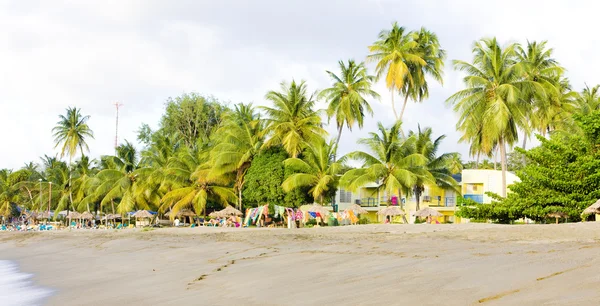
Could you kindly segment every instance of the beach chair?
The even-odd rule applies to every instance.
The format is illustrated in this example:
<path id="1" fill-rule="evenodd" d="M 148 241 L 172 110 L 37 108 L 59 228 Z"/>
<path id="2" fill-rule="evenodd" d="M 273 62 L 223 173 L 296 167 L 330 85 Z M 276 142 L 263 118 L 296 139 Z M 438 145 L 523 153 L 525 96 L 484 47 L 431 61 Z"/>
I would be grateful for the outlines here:
<path id="1" fill-rule="evenodd" d="M 6 225 L 2 225 L 0 228 L 1 231 L 7 231 L 7 229 Z"/>
<path id="2" fill-rule="evenodd" d="M 123 227 L 123 225 L 122 224 L 118 224 L 116 228 L 117 229 L 122 229 Z"/>

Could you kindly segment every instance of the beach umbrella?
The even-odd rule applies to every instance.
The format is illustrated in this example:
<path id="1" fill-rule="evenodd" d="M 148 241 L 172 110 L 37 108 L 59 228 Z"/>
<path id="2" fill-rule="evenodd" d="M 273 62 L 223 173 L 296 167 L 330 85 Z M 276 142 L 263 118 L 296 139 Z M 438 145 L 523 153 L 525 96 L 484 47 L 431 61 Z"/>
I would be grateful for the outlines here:
<path id="1" fill-rule="evenodd" d="M 365 214 L 369 212 L 358 204 L 352 204 L 350 207 L 346 208 L 346 211 L 352 211 L 356 214 Z"/>
<path id="2" fill-rule="evenodd" d="M 88 212 L 85 212 L 79 215 L 80 220 L 81 219 L 93 219 L 94 217 L 92 213 Z"/>
<path id="3" fill-rule="evenodd" d="M 146 210 L 137 210 L 132 216 L 136 218 L 152 218 L 153 216 L 153 214 Z"/>
<path id="4" fill-rule="evenodd" d="M 585 209 L 582 214 L 600 214 L 600 199 L 593 204 Z"/>
<path id="5" fill-rule="evenodd" d="M 72 219 L 79 219 L 81 215 L 77 212 L 69 212 L 67 216 L 67 218 Z"/>
<path id="6" fill-rule="evenodd" d="M 178 217 L 191 217 L 196 216 L 196 213 L 188 209 L 182 209 L 184 210 L 180 210 L 176 215 Z M 172 211 L 170 211 L 165 214 L 166 217 L 170 217 L 172 213 Z"/>
<path id="7" fill-rule="evenodd" d="M 568 215 L 566 213 L 562 212 L 552 212 L 554 213 L 550 213 L 546 216 L 553 218 L 551 217 L 556 218 L 556 224 L 560 223 L 559 222 L 559 218 L 566 218 Z"/>
<path id="8" fill-rule="evenodd" d="M 420 217 L 438 217 L 443 215 L 438 211 L 428 207 L 426 207 L 420 210 L 415 213 L 415 216 Z"/>
<path id="9" fill-rule="evenodd" d="M 330 211 L 322 205 L 315 203 L 311 205 L 304 205 L 300 207 L 301 210 L 311 212 L 318 212 L 322 216 L 324 217 L 330 214 Z"/>
<path id="10" fill-rule="evenodd" d="M 53 213 L 46 211 L 45 212 L 39 213 L 35 215 L 35 218 L 38 219 L 50 219 L 53 215 Z"/>
<path id="11" fill-rule="evenodd" d="M 243 215 L 244 214 L 240 211 L 229 205 L 226 208 L 216 213 L 216 216 L 221 217 L 225 217 L 234 215 L 239 216 Z"/>
<path id="12" fill-rule="evenodd" d="M 385 216 L 392 216 L 405 215 L 404 211 L 398 206 L 388 206 L 378 211 L 377 214 Z"/>

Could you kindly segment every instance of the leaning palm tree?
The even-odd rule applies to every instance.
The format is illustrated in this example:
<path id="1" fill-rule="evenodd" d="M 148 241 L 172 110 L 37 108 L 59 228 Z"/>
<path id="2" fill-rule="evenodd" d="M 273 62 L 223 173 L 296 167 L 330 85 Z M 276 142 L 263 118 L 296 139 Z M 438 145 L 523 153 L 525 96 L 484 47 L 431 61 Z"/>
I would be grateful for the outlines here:
<path id="1" fill-rule="evenodd" d="M 386 86 L 391 92 L 393 112 L 397 120 L 401 120 L 409 97 L 416 101 L 421 101 L 428 96 L 428 84 L 425 76 L 429 75 L 441 83 L 445 56 L 445 51 L 441 49 L 436 35 L 424 28 L 416 32 L 406 30 L 395 22 L 390 30 L 384 30 L 379 33 L 379 39 L 369 47 L 370 54 L 366 59 L 376 62 L 376 75 L 378 80 L 385 74 Z M 404 101 L 401 113 L 397 114 L 394 101 L 394 91 L 402 92 L 404 96 Z"/>
<path id="2" fill-rule="evenodd" d="M 265 147 L 270 147 L 281 144 L 291 157 L 297 157 L 302 150 L 305 144 L 322 137 L 328 133 L 322 127 L 321 120 L 318 114 L 313 110 L 314 104 L 313 95 L 308 96 L 305 81 L 298 83 L 293 81 L 288 86 L 285 82 L 281 84 L 281 92 L 271 91 L 267 93 L 266 99 L 273 103 L 273 107 L 260 107 L 266 112 L 267 132 L 271 136 L 265 143 Z"/>
<path id="3" fill-rule="evenodd" d="M 468 73 L 464 80 L 466 89 L 461 90 L 450 97 L 447 102 L 454 105 L 454 110 L 460 115 L 456 128 L 466 136 L 467 128 L 480 125 L 481 149 L 486 152 L 491 152 L 493 147 L 497 145 L 501 154 L 502 176 L 502 196 L 506 196 L 506 174 L 507 168 L 506 145 L 512 146 L 518 139 L 518 128 L 528 126 L 526 112 L 528 106 L 523 101 L 523 92 L 534 91 L 536 87 L 531 81 L 524 79 L 522 67 L 518 63 L 515 50 L 516 44 L 510 44 L 503 49 L 494 37 L 493 39 L 483 39 L 475 43 L 473 50 L 474 56 L 472 63 L 457 60 L 453 61 L 455 69 Z"/>
<path id="4" fill-rule="evenodd" d="M 420 198 L 427 185 L 440 187 L 446 189 L 451 189 L 460 193 L 460 186 L 452 176 L 462 170 L 459 162 L 457 168 L 458 153 L 445 153 L 438 156 L 437 153 L 442 140 L 445 139 L 445 135 L 440 136 L 434 140 L 432 138 L 433 129 L 429 128 L 422 129 L 419 125 L 417 132 L 410 131 L 409 136 L 413 136 L 416 138 L 415 145 L 415 153 L 421 154 L 427 159 L 424 165 L 417 167 L 420 172 L 412 189 L 416 199 L 416 210 L 420 210 Z"/>
<path id="5" fill-rule="evenodd" d="M 309 191 L 314 199 L 318 200 L 320 204 L 324 204 L 326 194 L 337 187 L 337 177 L 342 168 L 341 164 L 332 160 L 335 149 L 335 145 L 331 143 L 326 143 L 325 140 L 321 140 L 308 145 L 306 149 L 303 153 L 302 159 L 296 158 L 290 158 L 284 161 L 285 167 L 295 172 L 286 179 L 282 185 L 284 191 L 288 192 L 294 189 L 304 187 L 310 187 Z"/>
<path id="6" fill-rule="evenodd" d="M 217 137 L 221 140 L 214 148 L 211 153 L 213 161 L 212 174 L 217 176 L 224 175 L 228 173 L 235 173 L 234 191 L 237 193 L 238 209 L 242 210 L 242 191 L 245 181 L 244 182 L 245 175 L 251 164 L 254 157 L 260 152 L 265 140 L 265 132 L 264 123 L 260 118 L 259 114 L 255 112 L 251 103 L 246 105 L 241 103 L 235 106 L 235 111 L 226 117 L 222 126 L 217 132 Z"/>
<path id="7" fill-rule="evenodd" d="M 390 129 L 386 129 L 380 122 L 378 125 L 379 134 L 371 132 L 369 138 L 360 139 L 358 143 L 367 146 L 370 152 L 356 151 L 350 153 L 343 157 L 342 161 L 349 159 L 359 160 L 363 163 L 361 167 L 347 171 L 340 179 L 340 185 L 349 190 L 354 191 L 368 183 L 379 182 L 379 189 L 385 192 L 390 196 L 396 194 L 401 200 L 403 191 L 407 192 L 417 181 L 417 178 L 422 174 L 418 167 L 426 164 L 426 158 L 422 155 L 418 153 L 414 153 L 415 137 L 413 136 L 404 139 L 401 135 L 401 122 L 397 121 Z"/>
<path id="8" fill-rule="evenodd" d="M 68 154 L 69 158 L 69 184 L 70 186 L 72 177 L 71 172 L 71 166 L 73 157 L 80 151 L 83 155 L 84 150 L 89 152 L 89 148 L 86 142 L 87 137 L 94 139 L 93 133 L 87 123 L 90 117 L 88 116 L 83 116 L 78 108 L 74 107 L 73 108 L 69 107 L 66 111 L 67 111 L 66 115 L 59 115 L 60 119 L 52 130 L 53 132 L 55 147 L 61 147 L 60 152 L 61 158 Z M 70 194 L 70 205 L 73 205 L 73 201 L 72 194 Z"/>
<path id="9" fill-rule="evenodd" d="M 366 98 L 369 97 L 379 99 L 379 95 L 371 88 L 376 77 L 368 75 L 367 70 L 363 63 L 358 64 L 353 60 L 349 60 L 347 65 L 342 61 L 338 61 L 339 67 L 341 72 L 339 76 L 327 70 L 327 72 L 333 81 L 332 87 L 325 89 L 320 92 L 319 97 L 328 101 L 327 115 L 329 119 L 335 118 L 338 134 L 335 144 L 334 153 L 336 152 L 341 136 L 344 125 L 351 131 L 355 124 L 361 129 L 363 125 L 365 114 L 373 115 L 373 111 Z"/>
<path id="10" fill-rule="evenodd" d="M 199 215 L 205 208 L 208 201 L 213 201 L 221 204 L 225 207 L 228 203 L 236 200 L 235 192 L 229 187 L 230 179 L 225 176 L 211 174 L 210 165 L 207 164 L 198 166 L 188 179 L 193 183 L 172 190 L 166 194 L 161 200 L 161 204 L 159 208 L 161 212 L 171 211 L 170 215 L 173 217 L 180 211 L 186 208 L 192 208 Z"/>

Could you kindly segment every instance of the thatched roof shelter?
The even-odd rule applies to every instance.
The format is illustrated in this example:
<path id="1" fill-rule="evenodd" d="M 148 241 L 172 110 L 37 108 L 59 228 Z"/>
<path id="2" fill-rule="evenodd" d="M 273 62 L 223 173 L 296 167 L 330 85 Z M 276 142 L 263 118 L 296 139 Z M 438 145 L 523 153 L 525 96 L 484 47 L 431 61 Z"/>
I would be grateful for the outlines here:
<path id="1" fill-rule="evenodd" d="M 66 216 L 67 218 L 72 219 L 79 219 L 81 215 L 77 212 L 72 211 L 74 212 L 69 212 Z"/>
<path id="2" fill-rule="evenodd" d="M 137 210 L 132 216 L 136 218 L 153 218 L 153 214 L 146 210 Z"/>
<path id="3" fill-rule="evenodd" d="M 405 212 L 398 206 L 388 206 L 378 211 L 377 214 L 385 216 L 390 216 L 405 215 Z"/>
<path id="4" fill-rule="evenodd" d="M 92 213 L 88 212 L 83 212 L 85 213 L 80 214 L 79 218 L 82 219 L 93 219 L 94 217 Z"/>
<path id="5" fill-rule="evenodd" d="M 227 217 L 232 216 L 234 215 L 239 216 L 243 215 L 244 214 L 240 211 L 229 205 L 224 209 L 222 210 L 217 212 L 213 212 L 215 217 Z"/>
<path id="6" fill-rule="evenodd" d="M 438 211 L 428 207 L 427 207 L 420 210 L 415 213 L 415 216 L 420 217 L 438 217 L 443 215 Z"/>
<path id="7" fill-rule="evenodd" d="M 35 214 L 35 218 L 39 220 L 40 219 L 49 219 L 54 215 L 46 210 L 45 212 L 43 212 Z"/>
<path id="8" fill-rule="evenodd" d="M 358 204 L 354 204 L 352 205 L 345 210 L 348 211 L 352 211 L 356 214 L 365 214 L 369 212 Z"/>
<path id="9" fill-rule="evenodd" d="M 187 209 L 184 209 L 177 212 L 178 213 L 174 216 L 179 217 L 192 217 L 196 216 L 196 213 L 191 210 Z M 165 214 L 166 217 L 171 217 L 172 213 L 172 211 L 170 211 Z"/>
<path id="10" fill-rule="evenodd" d="M 553 218 L 552 217 L 556 219 L 556 224 L 558 224 L 560 218 L 566 218 L 569 216 L 566 213 L 562 212 L 552 212 L 554 213 L 550 213 L 546 216 Z"/>
<path id="11" fill-rule="evenodd" d="M 322 205 L 315 203 L 311 205 L 303 205 L 299 208 L 304 211 L 319 213 L 322 217 L 324 217 L 330 214 L 330 211 Z"/>
<path id="12" fill-rule="evenodd" d="M 585 209 L 582 214 L 600 214 L 600 200 L 596 201 L 596 202 Z"/>

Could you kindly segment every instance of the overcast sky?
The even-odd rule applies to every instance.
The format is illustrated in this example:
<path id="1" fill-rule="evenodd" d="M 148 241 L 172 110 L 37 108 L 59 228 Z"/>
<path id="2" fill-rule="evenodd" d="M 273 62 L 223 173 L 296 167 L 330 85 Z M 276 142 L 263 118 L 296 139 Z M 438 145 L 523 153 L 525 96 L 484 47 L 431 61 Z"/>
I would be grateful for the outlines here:
<path id="1" fill-rule="evenodd" d="M 462 88 L 461 75 L 453 71 L 450 61 L 454 59 L 471 60 L 471 46 L 478 38 L 496 36 L 501 41 L 549 40 L 549 46 L 555 48 L 555 57 L 564 65 L 575 88 L 599 83 L 597 69 L 600 65 L 599 40 L 595 38 L 600 22 L 596 16 L 600 5 L 585 1 L 495 1 L 459 0 L 449 1 L 337 0 L 288 0 L 108 1 L 0 1 L 0 128 L 2 139 L 0 150 L 0 168 L 17 168 L 30 161 L 39 162 L 39 156 L 56 154 L 50 131 L 67 106 L 75 106 L 91 116 L 89 123 L 95 134 L 95 139 L 89 141 L 92 157 L 113 153 L 116 100 L 122 103 L 119 139 L 135 140 L 137 128 L 144 122 L 156 127 L 167 98 L 191 91 L 214 96 L 224 101 L 265 104 L 264 95 L 269 90 L 278 89 L 281 81 L 306 80 L 311 91 L 327 87 L 330 82 L 324 70 L 337 70 L 337 60 L 364 60 L 368 53 L 367 46 L 376 40 L 379 30 L 389 28 L 394 20 L 409 29 L 417 29 L 423 26 L 437 33 L 443 47 L 448 53 L 443 86 L 432 82 L 430 98 L 422 104 L 409 103 L 405 115 L 405 129 L 415 129 L 418 124 L 432 127 L 436 135 L 447 134 L 442 150 L 462 152 L 465 159 L 468 145 L 457 143 L 459 136 L 455 130 L 456 116 L 444 103 L 448 96 Z M 373 130 L 378 120 L 390 125 L 393 121 L 389 92 L 380 82 L 375 88 L 382 97 L 381 101 L 371 101 L 376 116 L 368 120 L 362 131 L 343 132 L 341 154 L 356 149 L 355 140 Z"/>

